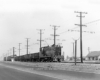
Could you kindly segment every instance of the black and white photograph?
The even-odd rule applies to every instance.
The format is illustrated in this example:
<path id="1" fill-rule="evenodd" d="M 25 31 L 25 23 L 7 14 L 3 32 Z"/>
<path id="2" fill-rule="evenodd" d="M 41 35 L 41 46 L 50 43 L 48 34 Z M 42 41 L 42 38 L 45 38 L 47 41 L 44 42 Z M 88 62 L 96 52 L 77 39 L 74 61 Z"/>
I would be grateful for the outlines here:
<path id="1" fill-rule="evenodd" d="M 100 0 L 0 0 L 0 80 L 100 80 Z"/>

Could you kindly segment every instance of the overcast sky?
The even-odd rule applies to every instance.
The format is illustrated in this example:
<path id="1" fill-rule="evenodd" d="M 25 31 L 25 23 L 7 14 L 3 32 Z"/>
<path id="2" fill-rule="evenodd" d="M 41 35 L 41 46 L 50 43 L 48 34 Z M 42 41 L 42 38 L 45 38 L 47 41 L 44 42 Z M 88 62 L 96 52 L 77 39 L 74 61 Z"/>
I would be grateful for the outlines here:
<path id="1" fill-rule="evenodd" d="M 100 1 L 98 0 L 0 0 L 0 54 L 1 56 L 7 54 L 9 50 L 9 55 L 12 54 L 12 48 L 15 47 L 16 54 L 18 55 L 18 48 L 19 43 L 23 43 L 21 45 L 21 54 L 26 54 L 26 38 L 30 38 L 29 41 L 29 51 L 30 53 L 39 51 L 39 44 L 34 44 L 36 43 L 40 43 L 36 40 L 39 39 L 39 31 L 36 29 L 44 29 L 42 37 L 44 39 L 49 38 L 52 40 L 46 40 L 46 42 L 44 42 L 43 41 L 42 46 L 48 45 L 46 44 L 52 45 L 53 43 L 53 36 L 50 35 L 53 34 L 53 27 L 49 26 L 51 25 L 55 25 L 59 26 L 56 31 L 58 31 L 56 33 L 60 35 L 56 37 L 58 38 L 57 39 L 56 44 L 62 43 L 63 49 L 62 53 L 63 52 L 64 52 L 66 56 L 72 56 L 73 52 L 73 49 L 72 42 L 74 42 L 73 38 L 76 39 L 80 38 L 79 37 L 79 32 L 74 32 L 68 31 L 66 30 L 76 28 L 73 30 L 79 30 L 79 27 L 73 24 L 79 24 L 79 17 L 75 17 L 80 14 L 76 13 L 73 12 L 75 11 L 79 11 L 86 12 L 89 14 L 84 14 L 82 15 L 86 17 L 83 18 L 83 24 L 87 23 L 88 22 L 87 27 L 83 27 L 83 31 L 91 31 L 95 32 L 95 34 L 87 33 L 83 32 L 83 56 L 86 56 L 88 53 L 88 47 L 90 47 L 90 51 L 100 51 L 100 20 L 99 22 L 100 16 Z M 78 49 L 78 56 L 80 56 L 80 44 L 78 39 L 77 51 Z M 99 20 L 95 22 L 94 22 L 95 20 Z M 93 22 L 92 23 L 88 23 L 89 22 Z M 65 40 L 67 41 L 62 41 Z M 11 54 L 10 52 L 11 50 Z"/>

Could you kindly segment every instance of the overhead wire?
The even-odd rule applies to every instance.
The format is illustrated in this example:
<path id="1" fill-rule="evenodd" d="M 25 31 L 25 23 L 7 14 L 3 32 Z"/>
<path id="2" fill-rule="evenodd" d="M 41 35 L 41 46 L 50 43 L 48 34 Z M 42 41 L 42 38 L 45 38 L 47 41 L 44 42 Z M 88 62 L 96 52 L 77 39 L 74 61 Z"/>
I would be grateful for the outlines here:
<path id="1" fill-rule="evenodd" d="M 100 21 L 100 19 L 99 19 L 86 23 L 83 24 L 89 24 Z M 60 33 L 58 34 L 62 34 L 68 32 L 70 30 L 78 28 L 79 27 L 75 27 L 73 28 Z"/>
<path id="2" fill-rule="evenodd" d="M 95 20 L 84 24 L 90 24 L 95 22 L 100 21 L 100 19 Z"/>
<path id="3" fill-rule="evenodd" d="M 69 30 L 69 29 L 63 32 L 57 34 L 62 34 L 68 32 Z M 77 27 L 73 27 L 75 28 L 71 28 L 74 29 L 79 28 Z M 71 29 L 70 28 L 70 30 L 71 30 Z"/>

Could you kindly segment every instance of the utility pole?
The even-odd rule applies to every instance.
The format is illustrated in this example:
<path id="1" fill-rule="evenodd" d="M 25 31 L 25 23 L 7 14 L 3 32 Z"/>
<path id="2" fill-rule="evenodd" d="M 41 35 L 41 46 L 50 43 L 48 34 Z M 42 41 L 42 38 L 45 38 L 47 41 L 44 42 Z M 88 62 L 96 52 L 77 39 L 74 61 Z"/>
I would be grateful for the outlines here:
<path id="1" fill-rule="evenodd" d="M 7 62 L 7 53 L 5 53 L 5 58 Z"/>
<path id="2" fill-rule="evenodd" d="M 90 53 L 90 47 L 88 47 L 88 53 Z"/>
<path id="3" fill-rule="evenodd" d="M 26 51 L 27 49 L 26 53 L 28 56 L 28 51 L 29 47 L 28 42 L 29 38 L 25 38 L 27 39 L 27 43 L 26 48 L 27 46 Z"/>
<path id="4" fill-rule="evenodd" d="M 72 43 L 73 45 L 73 60 L 75 58 L 74 51 L 74 42 Z"/>
<path id="5" fill-rule="evenodd" d="M 10 50 L 10 56 L 12 52 L 12 47 Z"/>
<path id="6" fill-rule="evenodd" d="M 20 49 L 21 51 L 20 47 L 21 43 L 19 43 L 19 61 L 20 59 Z"/>
<path id="7" fill-rule="evenodd" d="M 21 51 L 20 47 L 21 43 L 19 43 L 19 50 L 18 48 L 19 52 L 19 57 L 20 55 L 20 49 Z"/>
<path id="8" fill-rule="evenodd" d="M 13 57 L 14 59 L 15 51 L 15 47 L 13 47 Z"/>
<path id="9" fill-rule="evenodd" d="M 82 43 L 82 26 L 87 26 L 82 24 L 82 18 L 85 16 L 82 16 L 82 14 L 88 14 L 85 12 L 77 12 L 79 11 L 75 12 L 75 13 L 79 13 L 80 15 L 81 16 L 76 16 L 79 17 L 80 17 L 80 24 L 75 24 L 79 26 L 80 26 L 80 53 L 81 63 L 83 63 L 83 56 Z"/>
<path id="10" fill-rule="evenodd" d="M 53 34 L 54 38 L 54 47 L 56 44 L 56 36 L 59 36 L 55 34 L 57 33 L 56 32 L 57 28 L 55 27 L 59 27 L 61 26 L 51 25 L 50 26 L 54 27 L 54 36 Z"/>
<path id="11" fill-rule="evenodd" d="M 8 58 L 10 56 L 9 49 L 8 51 Z"/>
<path id="12" fill-rule="evenodd" d="M 42 33 L 43 35 L 42 30 L 45 30 L 43 29 L 38 29 L 40 32 L 40 40 L 37 41 L 40 41 L 40 54 L 42 50 L 41 46 L 42 48 L 42 40 L 43 42 L 42 37 Z"/>
<path id="13" fill-rule="evenodd" d="M 76 42 L 74 42 L 75 46 L 75 60 L 74 58 L 75 62 L 75 66 L 76 64 L 77 60 L 76 62 L 77 58 L 77 41 L 80 39 L 72 39 Z"/>
<path id="14" fill-rule="evenodd" d="M 77 40 L 75 40 L 75 64 L 76 66 L 77 54 Z"/>

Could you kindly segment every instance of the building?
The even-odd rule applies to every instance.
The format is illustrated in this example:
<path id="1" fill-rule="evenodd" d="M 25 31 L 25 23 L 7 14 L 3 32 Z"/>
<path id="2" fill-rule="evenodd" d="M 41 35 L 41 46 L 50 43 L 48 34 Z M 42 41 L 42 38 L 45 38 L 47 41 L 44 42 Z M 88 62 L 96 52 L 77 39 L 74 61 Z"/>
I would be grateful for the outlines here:
<path id="1" fill-rule="evenodd" d="M 86 57 L 86 60 L 100 60 L 100 51 L 94 51 L 90 52 Z"/>

